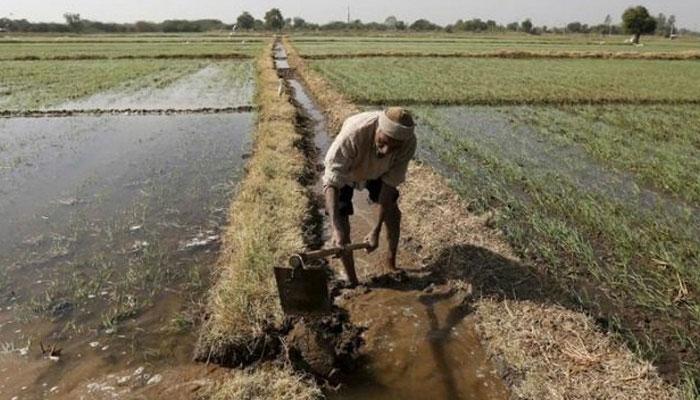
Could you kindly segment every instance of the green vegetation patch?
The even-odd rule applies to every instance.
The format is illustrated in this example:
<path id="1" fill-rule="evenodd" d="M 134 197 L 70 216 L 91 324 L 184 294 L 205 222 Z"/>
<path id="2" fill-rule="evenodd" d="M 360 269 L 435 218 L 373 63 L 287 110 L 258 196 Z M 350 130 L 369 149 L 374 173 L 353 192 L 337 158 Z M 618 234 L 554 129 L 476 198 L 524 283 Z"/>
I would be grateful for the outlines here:
<path id="1" fill-rule="evenodd" d="M 190 60 L 114 60 L 110 61 L 94 60 L 84 60 L 80 61 L 10 61 L 0 62 L 1 73 L 0 78 L 0 110 L 36 110 L 112 89 L 128 91 L 148 87 L 161 88 L 184 76 L 207 66 L 211 62 Z M 241 63 L 239 68 L 233 68 L 251 79 L 250 63 Z"/>
<path id="2" fill-rule="evenodd" d="M 611 106 L 582 106 L 558 108 L 546 107 L 521 107 L 513 116 L 523 123 L 534 125 L 541 134 L 567 145 L 580 145 L 596 159 L 613 168 L 634 174 L 646 186 L 652 186 L 655 190 L 669 193 L 696 206 L 700 206 L 700 136 L 697 131 L 700 120 L 700 109 L 696 106 L 632 106 L 615 105 Z"/>
<path id="3" fill-rule="evenodd" d="M 191 41 L 182 39 L 178 41 L 140 41 L 136 40 L 108 41 L 68 41 L 0 41 L 0 60 L 39 59 L 123 58 L 128 57 L 138 58 L 181 57 L 190 57 L 194 58 L 199 56 L 220 57 L 235 55 L 244 56 L 251 56 L 258 53 L 262 48 L 262 43 L 258 41 L 237 40 L 208 42 L 196 40 Z"/>
<path id="4" fill-rule="evenodd" d="M 479 104 L 560 103 L 655 102 L 700 102 L 700 62 L 694 61 L 576 60 L 464 59 L 388 58 L 320 60 L 310 62 L 312 67 L 323 75 L 342 92 L 356 102 L 372 104 L 402 103 L 407 104 Z"/>
<path id="5" fill-rule="evenodd" d="M 489 35 L 442 35 L 431 37 L 413 35 L 409 36 L 371 36 L 349 37 L 319 37 L 297 36 L 293 38 L 294 44 L 302 56 L 362 54 L 413 53 L 441 54 L 504 51 L 551 51 L 566 52 L 570 51 L 601 52 L 629 52 L 640 53 L 700 51 L 700 42 L 696 39 L 689 39 L 672 41 L 665 39 L 650 37 L 645 37 L 643 46 L 632 46 L 625 42 L 628 36 L 597 37 L 573 35 L 561 36 Z"/>
<path id="6" fill-rule="evenodd" d="M 642 114 L 642 109 L 600 109 L 604 122 L 591 122 L 604 137 L 579 140 L 542 128 L 533 129 L 518 122 L 519 118 L 530 118 L 535 111 L 521 108 L 450 108 L 416 107 L 421 126 L 419 140 L 428 160 L 450 177 L 453 187 L 467 200 L 475 212 L 498 209 L 494 221 L 522 256 L 542 267 L 580 304 L 611 329 L 624 335 L 633 350 L 664 368 L 662 373 L 684 377 L 686 387 L 693 389 L 692 377 L 698 374 L 700 347 L 700 272 L 700 227 L 697 210 L 639 185 L 636 181 L 640 175 L 630 167 L 655 154 L 643 155 L 643 150 L 653 139 L 625 144 L 629 133 L 616 127 L 615 115 L 627 112 Z M 595 110 L 584 108 L 567 117 L 567 110 L 535 110 L 548 115 L 565 116 L 563 123 L 582 123 L 582 117 Z M 605 160 L 606 156 L 594 150 L 596 145 L 620 153 L 619 160 Z M 657 151 L 671 153 L 684 139 L 678 137 Z M 648 113 L 659 119 L 663 109 L 651 109 Z M 685 122 L 688 128 L 699 123 L 696 119 Z M 624 145 L 634 146 L 636 150 L 620 151 Z M 685 150 L 676 157 L 686 157 L 690 150 Z M 685 171 L 668 172 L 680 177 Z M 620 143 L 613 143 L 615 134 Z"/>

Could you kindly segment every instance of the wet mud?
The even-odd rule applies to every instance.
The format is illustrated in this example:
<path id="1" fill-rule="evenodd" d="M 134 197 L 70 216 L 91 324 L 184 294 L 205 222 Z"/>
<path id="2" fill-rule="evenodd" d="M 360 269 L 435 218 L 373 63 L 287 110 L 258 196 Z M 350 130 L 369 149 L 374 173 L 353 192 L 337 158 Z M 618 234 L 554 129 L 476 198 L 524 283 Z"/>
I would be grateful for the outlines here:
<path id="1" fill-rule="evenodd" d="M 399 253 L 398 267 L 412 272 L 391 272 L 384 269 L 382 261 L 386 251 L 386 244 L 383 237 L 379 249 L 375 253 L 355 252 L 357 274 L 362 284 L 354 289 L 346 289 L 343 267 L 338 260 L 330 260 L 330 265 L 335 277 L 332 290 L 335 304 L 348 319 L 341 327 L 355 337 L 353 351 L 339 354 L 352 355 L 352 369 L 337 370 L 326 355 L 340 353 L 326 350 L 337 342 L 323 338 L 324 330 L 297 324 L 292 336 L 301 339 L 307 348 L 313 348 L 298 363 L 310 363 L 327 377 L 333 377 L 333 387 L 326 385 L 326 395 L 332 399 L 506 399 L 508 394 L 495 369 L 489 362 L 474 330 L 474 324 L 468 316 L 471 312 L 469 305 L 470 293 L 466 285 L 446 283 L 436 276 L 435 281 L 442 281 L 443 285 L 431 285 L 430 272 L 423 271 L 419 256 L 412 250 L 410 238 L 403 238 Z M 322 244 L 330 239 L 329 224 L 325 216 L 321 180 L 323 169 L 322 160 L 332 140 L 329 134 L 325 117 L 306 90 L 303 84 L 289 71 L 284 50 L 279 43 L 274 56 L 285 62 L 277 63 L 282 70 L 280 76 L 291 77 L 288 81 L 294 100 L 307 118 L 306 127 L 313 132 L 317 166 L 317 179 L 313 189 L 318 214 L 322 218 L 318 241 Z M 369 203 L 366 192 L 356 192 L 353 198 L 355 213 L 351 218 L 351 234 L 353 242 L 362 242 L 374 223 L 376 206 Z M 348 337 L 347 332 L 335 336 Z"/>
<path id="2" fill-rule="evenodd" d="M 217 258 L 220 228 L 226 223 L 228 204 L 236 188 L 250 145 L 253 115 L 249 113 L 227 114 L 124 116 L 90 116 L 55 118 L 12 118 L 0 120 L 0 328 L 0 398 L 39 398 L 45 395 L 73 397 L 67 394 L 83 390 L 85 398 L 100 398 L 86 386 L 97 381 L 120 390 L 134 388 L 106 383 L 109 375 L 144 367 L 147 371 L 140 375 L 145 387 L 152 378 L 175 365 L 188 366 L 195 338 L 192 329 L 200 319 L 200 304 L 208 288 L 210 271 Z"/>
<path id="3" fill-rule="evenodd" d="M 389 399 L 393 398 L 410 399 L 508 399 L 508 393 L 496 370 L 491 364 L 477 337 L 468 301 L 468 292 L 453 289 L 448 286 L 440 286 L 421 291 L 376 288 L 339 301 L 348 311 L 356 325 L 367 328 L 362 337 L 365 343 L 363 351 L 366 361 L 362 369 L 338 392 L 329 396 L 333 399 Z"/>

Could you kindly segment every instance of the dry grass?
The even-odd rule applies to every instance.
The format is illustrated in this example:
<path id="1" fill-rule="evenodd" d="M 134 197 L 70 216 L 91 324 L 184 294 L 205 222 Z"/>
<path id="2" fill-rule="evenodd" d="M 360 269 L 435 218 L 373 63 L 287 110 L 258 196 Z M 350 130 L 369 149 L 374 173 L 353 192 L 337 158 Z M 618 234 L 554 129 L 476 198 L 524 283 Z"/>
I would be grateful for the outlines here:
<path id="1" fill-rule="evenodd" d="M 651 364 L 638 358 L 624 346 L 609 336 L 599 331 L 594 321 L 583 314 L 557 306 L 538 304 L 530 302 L 481 300 L 477 304 L 477 328 L 489 352 L 507 370 L 513 396 L 520 399 L 620 399 L 652 399 L 659 400 L 679 398 L 678 390 L 662 381 Z"/>
<path id="2" fill-rule="evenodd" d="M 658 52 L 650 52 L 646 53 L 636 52 L 585 51 L 538 51 L 516 50 L 500 50 L 498 51 L 468 52 L 436 53 L 428 52 L 394 52 L 390 51 L 380 52 L 333 54 L 318 54 L 302 55 L 304 59 L 313 60 L 359 58 L 394 57 L 457 58 L 496 58 L 519 59 L 613 59 L 636 60 L 700 60 L 700 51 Z"/>
<path id="3" fill-rule="evenodd" d="M 244 351 L 251 342 L 257 340 L 271 328 L 279 325 L 283 317 L 277 294 L 272 268 L 292 252 L 304 247 L 302 236 L 303 223 L 309 207 L 306 189 L 298 182 L 305 169 L 304 155 L 297 145 L 300 138 L 294 127 L 295 110 L 286 95 L 278 96 L 277 91 L 279 82 L 270 56 L 271 44 L 258 61 L 257 94 L 256 102 L 259 106 L 258 121 L 253 154 L 248 164 L 249 170 L 230 209 L 230 223 L 225 236 L 221 258 L 219 279 L 211 291 L 208 307 L 210 316 L 201 330 L 196 359 L 212 359 L 240 348 Z"/>
<path id="4" fill-rule="evenodd" d="M 514 397 L 526 399 L 673 399 L 679 396 L 676 389 L 664 383 L 650 364 L 637 358 L 628 348 L 598 331 L 593 321 L 583 314 L 557 306 L 539 305 L 535 303 L 510 301 L 506 303 L 485 299 L 478 302 L 478 313 L 482 338 L 491 355 L 499 361 Z M 521 264 L 501 233 L 490 228 L 491 214 L 477 216 L 467 212 L 468 206 L 449 186 L 446 180 L 427 166 L 413 163 L 410 168 L 407 181 L 401 188 L 401 206 L 404 211 L 402 230 L 403 239 L 410 238 L 413 248 L 419 249 L 423 260 L 440 259 L 452 264 L 453 248 L 455 257 L 465 256 L 456 250 L 462 247 L 484 249 L 472 254 L 485 254 L 494 264 L 481 266 L 483 259 L 478 257 L 453 263 L 455 268 L 473 267 L 488 276 L 480 283 L 499 284 L 497 267 L 511 266 L 510 271 L 522 276 L 502 275 L 522 282 L 511 284 L 526 288 L 523 293 L 538 291 L 537 296 L 547 295 L 549 289 L 526 287 L 539 275 L 529 267 Z M 287 45 L 290 64 L 295 67 L 328 114 L 333 128 L 337 129 L 345 117 L 357 111 L 357 107 L 341 95 L 315 72 L 307 67 L 292 46 Z M 505 294 L 508 298 L 507 291 L 487 290 L 481 293 Z M 514 371 L 518 379 L 511 378 Z M 455 271 L 458 275 L 467 271 Z M 509 288 L 507 281 L 503 288 Z"/>
<path id="5" fill-rule="evenodd" d="M 322 392 L 317 386 L 294 373 L 289 368 L 268 366 L 251 371 L 235 371 L 229 379 L 209 391 L 203 398 L 210 400 L 273 400 L 314 400 L 323 398 Z"/>

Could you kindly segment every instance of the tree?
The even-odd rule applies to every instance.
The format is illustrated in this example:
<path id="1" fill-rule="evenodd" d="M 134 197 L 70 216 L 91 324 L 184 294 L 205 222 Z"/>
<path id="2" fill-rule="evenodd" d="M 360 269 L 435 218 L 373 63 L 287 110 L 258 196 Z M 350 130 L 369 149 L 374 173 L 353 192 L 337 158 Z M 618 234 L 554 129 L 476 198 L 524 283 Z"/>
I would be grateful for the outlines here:
<path id="1" fill-rule="evenodd" d="M 667 25 L 668 35 L 666 36 L 670 36 L 674 34 L 675 34 L 675 27 L 676 19 L 675 15 L 670 15 L 667 20 Z"/>
<path id="2" fill-rule="evenodd" d="M 664 13 L 659 13 L 656 19 L 657 26 L 656 33 L 660 35 L 665 35 L 665 32 L 667 23 L 667 19 Z"/>
<path id="3" fill-rule="evenodd" d="M 525 20 L 520 24 L 522 31 L 523 31 L 527 33 L 531 33 L 533 27 L 533 23 L 532 22 L 529 18 Z"/>
<path id="4" fill-rule="evenodd" d="M 397 26 L 398 22 L 397 18 L 394 16 L 390 16 L 385 19 L 384 24 L 389 30 L 395 30 Z"/>
<path id="5" fill-rule="evenodd" d="M 441 27 L 431 22 L 426 19 L 418 19 L 410 25 L 409 29 L 416 31 L 426 31 L 437 30 Z"/>
<path id="6" fill-rule="evenodd" d="M 293 17 L 293 28 L 296 29 L 303 29 L 307 27 L 307 23 L 306 22 L 303 18 L 299 17 L 295 17 L 294 19 Z"/>
<path id="7" fill-rule="evenodd" d="M 612 31 L 611 33 L 612 18 L 609 14 L 605 17 L 604 24 L 607 28 L 607 34 L 610 35 L 611 35 Z"/>
<path id="8" fill-rule="evenodd" d="M 270 30 L 280 30 L 283 28 L 285 21 L 280 10 L 277 8 L 273 8 L 266 12 L 264 17 L 265 23 L 265 27 Z"/>
<path id="9" fill-rule="evenodd" d="M 81 31 L 83 27 L 83 24 L 79 13 L 64 13 L 63 17 L 65 18 L 66 23 L 72 31 L 77 33 Z"/>
<path id="10" fill-rule="evenodd" d="M 655 32 L 657 24 L 657 21 L 651 16 L 646 8 L 642 6 L 629 7 L 622 15 L 623 27 L 626 33 L 634 35 L 633 42 L 634 44 L 638 44 L 642 34 L 651 34 Z"/>
<path id="11" fill-rule="evenodd" d="M 568 24 L 567 24 L 566 28 L 567 32 L 572 33 L 579 33 L 583 32 L 583 25 L 579 22 L 572 22 Z"/>
<path id="12" fill-rule="evenodd" d="M 251 30 L 253 29 L 255 24 L 255 19 L 249 12 L 245 11 L 240 15 L 239 15 L 237 19 L 237 23 L 238 29 L 247 30 Z"/>
<path id="13" fill-rule="evenodd" d="M 509 31 L 517 31 L 520 29 L 520 25 L 519 22 L 514 22 L 507 24 L 506 29 Z"/>

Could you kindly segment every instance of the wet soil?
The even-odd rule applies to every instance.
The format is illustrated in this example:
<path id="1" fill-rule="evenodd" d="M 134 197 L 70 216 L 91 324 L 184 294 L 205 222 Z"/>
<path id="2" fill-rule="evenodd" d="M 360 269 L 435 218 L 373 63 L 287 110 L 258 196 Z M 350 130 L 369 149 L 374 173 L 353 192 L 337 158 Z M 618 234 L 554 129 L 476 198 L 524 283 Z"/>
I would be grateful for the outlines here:
<path id="1" fill-rule="evenodd" d="M 360 372 L 351 379 L 351 383 L 329 398 L 336 399 L 388 399 L 392 398 L 411 399 L 508 399 L 508 393 L 496 370 L 488 360 L 474 329 L 474 323 L 469 306 L 465 301 L 465 292 L 454 291 L 445 286 L 422 292 L 379 288 L 339 301 L 340 305 L 347 308 L 354 324 L 367 328 L 363 335 L 365 346 L 363 351 L 368 361 Z"/>
<path id="2" fill-rule="evenodd" d="M 13 118 L 0 120 L 0 324 L 0 397 L 38 398 L 46 394 L 57 396 L 88 389 L 88 383 L 109 382 L 109 375 L 144 367 L 152 378 L 173 366 L 188 367 L 195 338 L 192 327 L 198 323 L 200 303 L 209 285 L 209 272 L 217 257 L 220 227 L 226 223 L 227 208 L 249 150 L 253 118 L 251 113 L 156 116 L 102 116 L 51 118 Z M 60 350 L 53 361 L 40 346 Z"/>
<path id="3" fill-rule="evenodd" d="M 454 289 L 450 284 L 426 288 L 406 274 L 389 272 L 383 269 L 382 259 L 387 247 L 383 240 L 378 250 L 371 254 L 356 251 L 355 258 L 358 277 L 365 284 L 351 290 L 335 288 L 335 304 L 346 313 L 352 326 L 361 333 L 362 344 L 357 362 L 357 370 L 342 375 L 341 384 L 334 389 L 327 389 L 326 394 L 330 399 L 506 399 L 508 394 L 495 369 L 488 361 L 474 330 L 474 323 L 469 319 L 468 292 Z M 295 101 L 312 122 L 315 140 L 319 177 L 322 176 L 322 160 L 331 142 L 325 118 L 300 82 L 293 78 L 288 80 Z M 351 218 L 353 242 L 362 242 L 374 223 L 374 206 L 369 203 L 365 192 L 356 192 L 353 201 L 355 213 Z M 421 269 L 421 263 L 416 253 L 409 250 L 410 238 L 403 238 L 400 248 L 398 264 L 400 268 L 417 271 Z M 345 277 L 340 261 L 332 260 L 331 267 L 337 279 L 336 286 L 342 288 Z M 324 215 L 322 187 L 318 179 L 314 188 L 320 215 Z M 328 220 L 324 219 L 320 241 L 326 242 L 330 239 Z M 284 60 L 287 56 L 279 44 L 274 57 Z M 277 64 L 284 68 L 287 64 Z"/>

